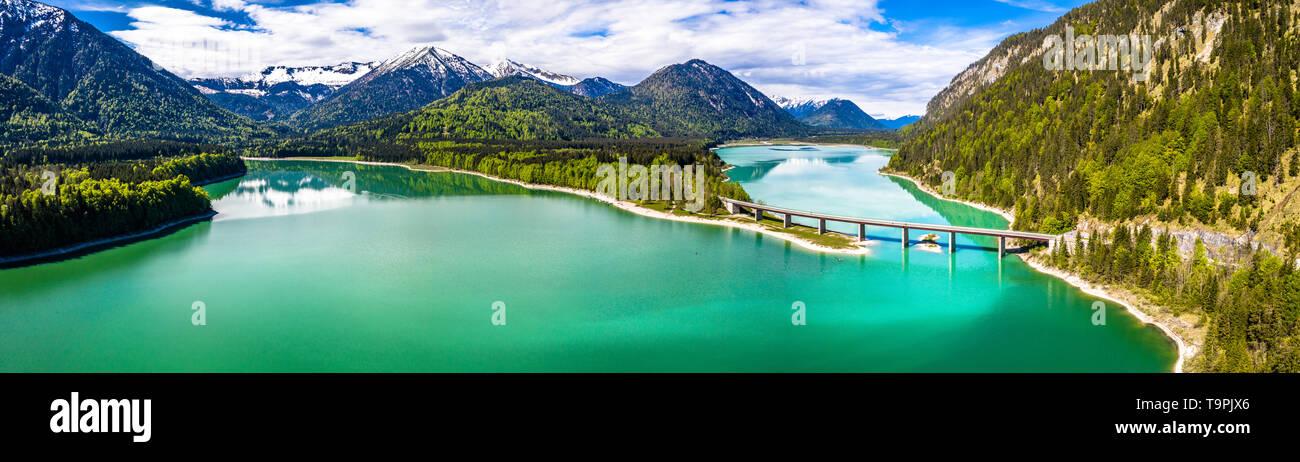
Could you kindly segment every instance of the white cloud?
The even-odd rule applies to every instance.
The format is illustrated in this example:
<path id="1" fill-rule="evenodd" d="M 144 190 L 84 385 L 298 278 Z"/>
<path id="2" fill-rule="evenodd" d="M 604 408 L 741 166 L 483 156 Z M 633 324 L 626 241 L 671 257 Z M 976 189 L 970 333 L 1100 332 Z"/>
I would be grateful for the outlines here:
<path id="1" fill-rule="evenodd" d="M 996 43 L 1004 31 L 957 29 L 931 24 L 929 46 L 900 41 L 896 32 L 871 31 L 869 24 L 889 22 L 874 0 L 810 0 L 798 3 L 774 0 L 670 0 L 650 2 L 639 0 L 449 0 L 360 0 L 292 6 L 257 5 L 240 0 L 211 0 L 212 10 L 246 14 L 254 25 L 243 25 L 185 10 L 155 6 L 131 8 L 132 28 L 112 33 L 142 53 L 182 76 L 234 76 L 272 65 L 313 65 L 384 59 L 414 46 L 433 43 L 485 67 L 504 57 L 581 78 L 598 75 L 631 85 L 663 66 L 697 57 L 728 69 L 770 95 L 851 99 L 872 114 L 921 114 L 927 101 L 952 78 Z M 898 30 L 910 25 L 890 24 Z"/>

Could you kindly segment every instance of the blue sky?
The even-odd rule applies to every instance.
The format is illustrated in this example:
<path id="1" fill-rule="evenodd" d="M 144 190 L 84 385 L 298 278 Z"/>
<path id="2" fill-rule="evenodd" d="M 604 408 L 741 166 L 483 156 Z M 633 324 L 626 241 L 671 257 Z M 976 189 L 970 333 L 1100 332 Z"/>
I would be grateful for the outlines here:
<path id="1" fill-rule="evenodd" d="M 728 69 L 771 96 L 851 99 L 872 115 L 892 117 L 923 112 L 925 103 L 957 74 L 1008 35 L 1047 25 L 1085 0 L 800 0 L 512 0 L 492 1 L 446 0 L 251 1 L 239 0 L 50 0 L 184 77 L 242 75 L 270 65 L 317 65 L 382 60 L 417 45 L 433 44 L 485 66 L 506 58 L 581 78 L 599 75 L 630 85 L 665 65 L 700 58 Z"/>

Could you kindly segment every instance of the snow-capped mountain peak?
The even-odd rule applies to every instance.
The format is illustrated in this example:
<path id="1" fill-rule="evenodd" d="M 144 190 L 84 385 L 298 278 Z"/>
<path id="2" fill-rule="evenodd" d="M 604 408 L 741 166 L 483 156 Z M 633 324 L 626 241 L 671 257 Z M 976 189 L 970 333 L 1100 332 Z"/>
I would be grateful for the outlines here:
<path id="1" fill-rule="evenodd" d="M 772 96 L 772 101 L 795 117 L 801 119 L 809 115 L 829 103 L 832 99 L 798 98 L 788 98 L 780 96 Z"/>
<path id="2" fill-rule="evenodd" d="M 829 99 L 801 98 L 788 98 L 780 96 L 773 96 L 771 99 L 780 106 L 787 109 L 804 106 L 812 107 L 814 110 L 823 106 L 831 100 Z"/>
<path id="3" fill-rule="evenodd" d="M 434 76 L 459 75 L 465 77 L 470 81 L 480 81 L 493 79 L 493 75 L 465 59 L 445 50 L 432 46 L 416 47 L 381 64 L 364 79 L 370 79 L 375 76 L 405 69 L 427 72 Z"/>
<path id="4" fill-rule="evenodd" d="M 328 66 L 273 66 L 236 78 L 223 77 L 190 79 L 189 83 L 202 93 L 227 109 L 257 120 L 265 120 L 285 117 L 303 108 L 327 98 L 340 88 L 371 72 L 375 67 L 375 63 L 347 62 Z"/>
<path id="5" fill-rule="evenodd" d="M 4 30 L 5 23 L 14 23 L 22 26 L 28 31 L 52 26 L 56 28 L 69 20 L 71 16 L 62 9 L 44 4 L 27 0 L 0 0 L 0 37 L 13 35 Z M 76 33 L 74 21 L 71 26 Z"/>
<path id="6" fill-rule="evenodd" d="M 488 70 L 497 78 L 516 75 L 535 78 L 542 81 L 562 86 L 568 86 L 577 85 L 581 81 L 571 76 L 550 72 L 536 67 L 525 65 L 509 59 L 506 59 L 491 66 Z"/>
<path id="7" fill-rule="evenodd" d="M 309 86 L 319 84 L 331 87 L 340 87 L 353 81 L 369 72 L 375 68 L 375 63 L 349 62 L 331 66 L 310 66 L 300 67 L 278 66 L 269 67 L 261 71 L 245 75 L 239 79 L 246 82 L 259 82 L 267 86 L 288 82 L 294 82 L 304 86 Z"/>

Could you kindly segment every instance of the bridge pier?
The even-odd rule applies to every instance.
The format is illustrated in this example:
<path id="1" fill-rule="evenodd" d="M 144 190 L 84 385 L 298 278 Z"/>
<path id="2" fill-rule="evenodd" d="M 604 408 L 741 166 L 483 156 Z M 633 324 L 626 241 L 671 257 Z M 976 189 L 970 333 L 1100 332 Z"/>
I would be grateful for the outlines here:
<path id="1" fill-rule="evenodd" d="M 897 221 L 847 217 L 823 214 L 766 206 L 762 204 L 741 201 L 719 196 L 727 210 L 734 215 L 752 215 L 757 222 L 762 222 L 764 213 L 772 213 L 775 221 L 780 214 L 784 226 L 788 228 L 796 226 L 792 219 L 796 216 L 817 220 L 818 234 L 828 234 L 828 222 L 850 223 L 858 225 L 857 241 L 865 241 L 866 225 L 900 229 L 901 233 L 900 245 L 904 251 L 904 258 L 906 261 L 906 250 L 910 245 L 910 232 L 912 228 L 940 233 L 948 233 L 948 251 L 950 255 L 956 252 L 956 236 L 960 233 L 994 237 L 998 239 L 999 263 L 1008 253 L 1007 238 L 1047 242 L 1048 251 L 1054 251 L 1059 244 L 1063 243 L 1062 236 L 1009 230 L 902 222 Z"/>

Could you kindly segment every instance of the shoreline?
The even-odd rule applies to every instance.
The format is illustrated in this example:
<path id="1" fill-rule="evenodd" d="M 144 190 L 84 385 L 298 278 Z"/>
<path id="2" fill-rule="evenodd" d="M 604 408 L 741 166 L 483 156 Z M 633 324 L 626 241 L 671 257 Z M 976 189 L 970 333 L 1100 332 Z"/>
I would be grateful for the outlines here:
<path id="1" fill-rule="evenodd" d="M 59 261 L 125 242 L 146 238 L 160 234 L 174 228 L 210 219 L 218 215 L 214 209 L 205 213 L 168 222 L 147 230 L 129 234 L 108 237 L 34 253 L 10 257 L 0 257 L 0 269 L 12 268 L 40 263 Z M 246 176 L 246 171 L 190 184 L 194 187 L 200 187 Z"/>
<path id="2" fill-rule="evenodd" d="M 836 248 L 824 246 L 799 237 L 771 230 L 758 223 L 749 223 L 731 219 L 743 215 L 733 215 L 728 217 L 710 218 L 691 216 L 680 216 L 639 206 L 634 203 L 603 196 L 591 191 L 574 188 L 527 183 L 523 181 L 496 177 L 479 172 L 467 171 L 442 167 L 424 169 L 408 164 L 337 159 L 287 158 L 259 158 L 245 157 L 244 160 L 263 161 L 296 161 L 353 163 L 363 165 L 398 166 L 413 171 L 436 173 L 446 172 L 473 175 L 494 181 L 512 184 L 532 190 L 541 190 L 565 193 L 592 199 L 608 204 L 625 211 L 649 218 L 680 222 L 719 226 L 750 231 L 792 243 L 807 250 L 826 253 L 848 255 L 866 255 L 870 253 L 870 247 L 874 241 L 854 241 L 854 248 Z"/>
<path id="3" fill-rule="evenodd" d="M 191 184 L 193 186 L 199 187 L 200 186 L 205 186 L 242 177 L 247 175 L 247 171 L 240 173 L 232 174 Z"/>
<path id="4" fill-rule="evenodd" d="M 800 237 L 772 231 L 757 223 L 748 223 L 734 220 L 730 217 L 709 219 L 690 216 L 679 216 L 642 207 L 630 202 L 626 202 L 599 195 L 594 192 L 573 188 L 526 183 L 522 181 L 495 177 L 482 173 L 441 167 L 421 168 L 408 164 L 337 159 L 287 158 L 259 158 L 245 157 L 244 160 L 265 161 L 299 161 L 351 163 L 363 165 L 398 166 L 412 171 L 431 172 L 449 172 L 473 175 L 495 181 L 512 184 L 533 190 L 544 190 L 570 194 L 597 200 L 628 212 L 650 218 L 681 222 L 720 226 L 750 231 L 789 242 L 810 251 L 849 255 L 868 255 L 873 241 L 856 242 L 853 249 L 832 248 L 816 244 Z M 1021 254 L 1015 254 L 1024 262 L 1036 271 L 1058 278 L 1087 294 L 1099 297 L 1120 305 L 1142 323 L 1154 325 L 1176 344 L 1178 353 L 1173 372 L 1182 374 L 1184 364 L 1195 351 L 1183 337 L 1164 322 L 1136 308 L 1133 303 L 1128 303 L 1103 288 L 1095 286 L 1075 275 L 1050 268 Z M 1014 215 L 1009 211 L 986 205 L 944 197 L 911 177 L 897 173 L 877 172 L 883 175 L 895 177 L 909 181 L 928 194 L 941 200 L 960 203 L 984 211 L 998 214 L 1008 221 L 1008 227 L 1014 224 Z"/>
<path id="5" fill-rule="evenodd" d="M 774 146 L 816 146 L 839 147 L 855 147 L 897 152 L 898 148 L 887 148 L 867 145 L 843 143 L 821 143 L 787 140 L 780 143 L 773 143 L 769 141 L 755 142 L 728 142 L 709 149 L 711 151 L 719 149 L 739 147 Z"/>
<path id="6" fill-rule="evenodd" d="M 1186 339 L 1169 325 L 1167 320 L 1156 319 L 1156 317 L 1136 308 L 1136 302 L 1126 302 L 1107 289 L 1093 284 L 1072 273 L 1048 267 L 1042 263 L 1030 258 L 1027 254 L 1014 254 L 1032 268 L 1041 273 L 1056 277 L 1087 294 L 1098 297 L 1123 306 L 1127 311 L 1144 324 L 1154 325 L 1176 344 L 1179 356 L 1175 363 L 1173 373 L 1182 373 L 1186 362 L 1195 354 L 1196 349 L 1192 347 L 1190 339 Z M 921 190 L 934 197 L 945 201 L 956 202 L 1003 216 L 1010 225 L 1014 224 L 1014 217 L 1009 211 L 982 204 L 944 197 L 911 177 L 895 173 L 879 172 L 880 174 L 908 180 L 914 184 Z"/>
<path id="7" fill-rule="evenodd" d="M 84 252 L 88 252 L 122 243 L 151 237 L 165 232 L 171 229 L 207 220 L 217 215 L 217 211 L 210 211 L 205 213 L 168 222 L 148 230 L 135 233 L 104 238 L 26 255 L 0 258 L 0 268 L 9 268 L 23 266 L 29 263 L 44 263 L 44 260 L 56 261 L 77 256 Z"/>
<path id="8" fill-rule="evenodd" d="M 1174 366 L 1174 373 L 1182 373 L 1186 362 L 1193 356 L 1198 349 L 1188 345 L 1189 341 L 1185 339 L 1164 321 L 1135 307 L 1136 302 L 1126 302 L 1104 288 L 1087 281 L 1072 273 L 1049 267 L 1039 261 L 1021 256 L 1022 261 L 1038 271 L 1058 278 L 1088 294 L 1123 306 L 1127 311 L 1144 324 L 1154 325 L 1176 344 L 1178 352 L 1178 358 Z"/>
<path id="9" fill-rule="evenodd" d="M 920 190 L 932 196 L 942 200 L 959 203 L 988 212 L 998 214 L 1008 221 L 1008 227 L 1014 225 L 1015 219 L 1011 211 L 1006 210 L 991 206 L 963 200 L 950 198 L 944 196 L 935 191 L 931 188 L 908 176 L 902 174 L 880 171 L 878 173 L 882 175 L 904 179 L 914 184 Z"/>

